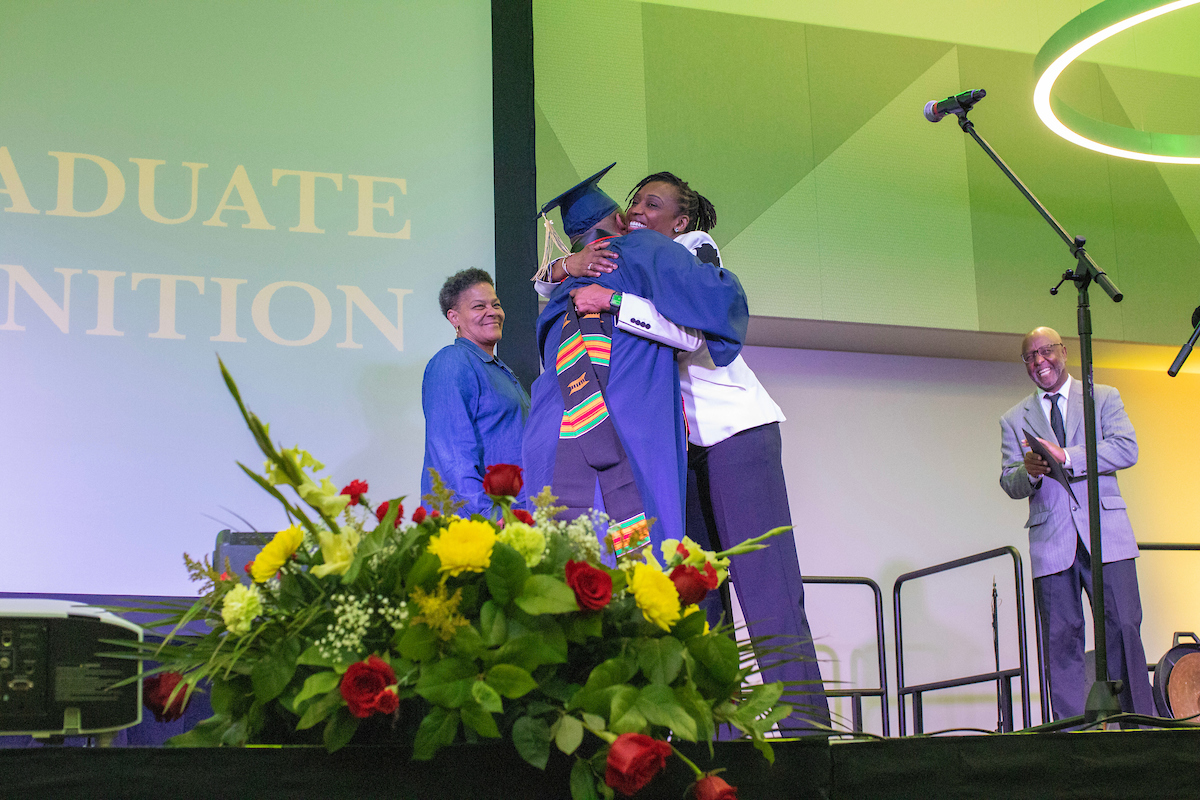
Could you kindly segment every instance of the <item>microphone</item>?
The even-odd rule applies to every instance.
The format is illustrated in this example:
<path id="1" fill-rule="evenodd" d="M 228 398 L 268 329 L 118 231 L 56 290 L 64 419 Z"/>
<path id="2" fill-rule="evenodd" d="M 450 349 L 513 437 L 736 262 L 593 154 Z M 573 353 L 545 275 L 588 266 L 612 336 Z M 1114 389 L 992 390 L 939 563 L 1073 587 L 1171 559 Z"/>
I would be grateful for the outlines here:
<path id="1" fill-rule="evenodd" d="M 1191 319 L 1191 323 L 1195 328 L 1200 322 L 1200 307 L 1197 307 L 1193 312 Z"/>
<path id="2" fill-rule="evenodd" d="M 924 108 L 924 116 L 928 121 L 936 123 L 948 114 L 970 111 L 973 105 L 986 96 L 986 90 L 968 90 L 940 101 L 929 101 Z"/>

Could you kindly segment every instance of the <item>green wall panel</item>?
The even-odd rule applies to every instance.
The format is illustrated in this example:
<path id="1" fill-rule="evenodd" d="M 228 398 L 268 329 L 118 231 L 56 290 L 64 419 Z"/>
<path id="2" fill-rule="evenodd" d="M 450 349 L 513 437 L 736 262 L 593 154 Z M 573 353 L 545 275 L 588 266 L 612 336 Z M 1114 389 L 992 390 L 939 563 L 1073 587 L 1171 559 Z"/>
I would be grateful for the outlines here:
<path id="1" fill-rule="evenodd" d="M 617 199 L 644 173 L 669 169 L 688 180 L 717 206 L 719 224 L 712 232 L 749 293 L 752 314 L 1018 333 L 1043 323 L 1075 331 L 1075 292 L 1070 285 L 1055 298 L 1047 291 L 1074 262 L 1069 251 L 984 152 L 949 119 L 934 127 L 920 116 L 923 103 L 969 88 L 986 88 L 989 96 L 970 115 L 980 131 L 1070 233 L 1087 236 L 1089 252 L 1126 293 L 1120 305 L 1093 291 L 1094 332 L 1101 338 L 1171 344 L 1186 336 L 1187 309 L 1199 299 L 1200 168 L 1119 160 L 1079 148 L 1051 133 L 1033 113 L 1033 56 L 1050 35 L 1091 3 L 1078 1 L 891 4 L 868 0 L 845 4 L 754 2 L 561 2 L 535 1 L 539 132 L 539 196 L 544 200 L 614 159 L 619 164 L 603 185 Z M 1063 73 L 1055 94 L 1083 112 L 1114 124 L 1165 132 L 1200 134 L 1200 53 L 1194 45 L 1200 10 L 1187 10 L 1119 35 Z M 579 89 L 584 74 L 593 79 L 586 94 Z"/>
<path id="2" fill-rule="evenodd" d="M 646 53 L 646 93 L 650 171 L 670 170 L 681 176 L 713 201 L 720 221 L 713 234 L 719 245 L 729 241 L 806 175 L 813 165 L 805 26 L 726 14 L 686 11 L 667 7 L 645 6 L 643 24 Z"/>

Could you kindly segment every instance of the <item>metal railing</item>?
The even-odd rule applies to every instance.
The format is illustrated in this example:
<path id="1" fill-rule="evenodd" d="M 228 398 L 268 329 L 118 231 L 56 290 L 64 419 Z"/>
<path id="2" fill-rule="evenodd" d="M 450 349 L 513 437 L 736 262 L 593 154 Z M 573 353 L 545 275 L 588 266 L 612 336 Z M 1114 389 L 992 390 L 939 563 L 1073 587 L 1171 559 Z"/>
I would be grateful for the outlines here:
<path id="1" fill-rule="evenodd" d="M 1031 726 L 1028 659 L 1026 643 L 1023 568 L 1021 556 L 1014 546 L 1006 546 L 904 574 L 898 577 L 894 585 L 894 618 L 896 641 L 897 701 L 899 736 L 906 736 L 906 697 L 911 696 L 913 709 L 914 733 L 924 733 L 923 714 L 923 696 L 926 692 L 995 681 L 998 689 L 1001 718 L 1001 730 L 1013 731 L 1013 709 L 1012 678 L 1020 678 L 1023 727 Z M 1019 658 L 1020 667 L 909 686 L 904 681 L 901 588 L 905 582 L 1003 556 L 1011 557 L 1013 564 L 1016 604 L 1016 616 Z M 1039 637 L 1038 644 L 1039 665 L 1041 661 L 1041 643 Z"/>
<path id="2" fill-rule="evenodd" d="M 852 727 L 854 732 L 859 733 L 863 731 L 862 722 L 862 697 L 876 697 L 880 700 L 882 731 L 884 736 L 890 736 L 890 722 L 889 717 L 885 651 L 884 626 L 881 589 L 876 582 L 868 578 L 859 577 L 806 576 L 803 579 L 805 585 L 823 584 L 828 585 L 860 585 L 869 587 L 874 595 L 876 631 L 876 643 L 879 678 L 879 687 L 868 688 L 825 689 L 826 697 L 847 697 L 851 700 Z"/>

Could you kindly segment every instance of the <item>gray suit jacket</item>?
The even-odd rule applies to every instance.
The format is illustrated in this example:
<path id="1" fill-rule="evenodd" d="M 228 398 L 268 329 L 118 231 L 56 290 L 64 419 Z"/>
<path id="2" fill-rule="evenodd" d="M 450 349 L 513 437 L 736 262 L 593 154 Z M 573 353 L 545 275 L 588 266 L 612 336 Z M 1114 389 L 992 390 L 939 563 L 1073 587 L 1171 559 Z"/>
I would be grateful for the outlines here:
<path id="1" fill-rule="evenodd" d="M 1066 570 L 1074 562 L 1077 538 L 1090 550 L 1088 511 L 1085 480 L 1071 481 L 1079 506 L 1058 482 L 1046 476 L 1038 485 L 1031 484 L 1023 462 L 1023 449 L 1020 444 L 1024 428 L 1053 443 L 1055 439 L 1039 401 L 1040 389 L 1006 412 L 1000 420 L 1002 457 L 1001 486 L 1011 498 L 1028 498 L 1030 513 L 1026 526 L 1029 532 L 1030 554 L 1034 578 Z M 1097 445 L 1103 562 L 1109 562 L 1137 557 L 1138 548 L 1114 472 L 1137 463 L 1138 450 L 1135 433 L 1126 413 L 1118 391 L 1112 387 L 1097 384 L 1093 389 L 1097 421 Z M 1086 476 L 1085 428 L 1083 417 L 1082 383 L 1072 377 L 1065 419 L 1067 451 L 1073 464 L 1067 475 L 1078 479 Z"/>

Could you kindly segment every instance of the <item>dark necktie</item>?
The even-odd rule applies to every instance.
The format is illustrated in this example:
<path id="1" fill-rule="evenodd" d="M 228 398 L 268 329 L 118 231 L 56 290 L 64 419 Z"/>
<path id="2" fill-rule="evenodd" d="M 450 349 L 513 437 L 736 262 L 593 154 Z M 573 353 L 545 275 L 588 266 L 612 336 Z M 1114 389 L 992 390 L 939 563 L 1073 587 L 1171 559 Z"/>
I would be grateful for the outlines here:
<path id="1" fill-rule="evenodd" d="M 1065 427 L 1063 418 L 1058 405 L 1058 401 L 1061 396 L 1057 393 L 1044 395 L 1051 402 L 1050 419 L 1051 426 L 1060 447 L 1066 447 L 1066 442 Z"/>

